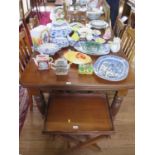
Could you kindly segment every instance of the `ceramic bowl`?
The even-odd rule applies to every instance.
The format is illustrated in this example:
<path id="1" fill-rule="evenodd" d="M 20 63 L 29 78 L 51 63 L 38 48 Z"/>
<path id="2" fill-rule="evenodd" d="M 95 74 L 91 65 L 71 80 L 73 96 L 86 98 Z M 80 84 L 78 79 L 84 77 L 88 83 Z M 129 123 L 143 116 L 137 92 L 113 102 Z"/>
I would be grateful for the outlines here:
<path id="1" fill-rule="evenodd" d="M 51 43 L 45 43 L 41 45 L 37 48 L 37 50 L 40 54 L 44 54 L 53 55 L 61 49 L 57 44 Z"/>
<path id="2" fill-rule="evenodd" d="M 87 13 L 87 17 L 91 20 L 96 20 L 100 18 L 101 14 L 101 12 L 99 11 L 88 11 Z"/>

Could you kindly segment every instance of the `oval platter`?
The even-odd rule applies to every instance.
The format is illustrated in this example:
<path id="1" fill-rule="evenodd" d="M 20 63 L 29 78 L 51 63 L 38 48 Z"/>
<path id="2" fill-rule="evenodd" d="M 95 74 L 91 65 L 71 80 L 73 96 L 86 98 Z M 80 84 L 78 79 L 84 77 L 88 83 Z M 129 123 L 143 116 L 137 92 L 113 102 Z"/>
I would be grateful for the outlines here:
<path id="1" fill-rule="evenodd" d="M 78 52 L 69 50 L 69 51 L 64 54 L 64 58 L 66 59 L 72 63 L 77 64 L 85 64 L 93 62 L 92 61 L 91 57 L 85 54 Z"/>
<path id="2" fill-rule="evenodd" d="M 81 41 L 77 42 L 74 46 L 75 49 L 83 53 L 91 55 L 105 55 L 110 53 L 110 48 L 109 44 L 101 44 L 94 41 Z"/>
<path id="3" fill-rule="evenodd" d="M 94 66 L 94 73 L 99 77 L 106 80 L 111 81 L 120 81 L 126 79 L 127 75 L 128 77 L 129 68 L 129 64 L 127 60 L 121 57 L 113 55 L 107 55 L 105 56 L 99 57 L 95 63 Z"/>

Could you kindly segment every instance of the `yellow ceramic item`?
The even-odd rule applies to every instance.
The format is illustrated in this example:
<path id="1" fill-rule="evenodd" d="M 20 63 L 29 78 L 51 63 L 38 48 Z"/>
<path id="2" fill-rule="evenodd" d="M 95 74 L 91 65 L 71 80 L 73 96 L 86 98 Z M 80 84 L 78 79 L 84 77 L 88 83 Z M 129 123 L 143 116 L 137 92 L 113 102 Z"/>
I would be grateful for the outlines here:
<path id="1" fill-rule="evenodd" d="M 78 52 L 69 50 L 69 51 L 64 54 L 64 57 L 69 61 L 72 63 L 77 64 L 86 64 L 92 62 L 92 61 L 91 57 L 85 54 Z"/>
<path id="2" fill-rule="evenodd" d="M 98 38 L 94 40 L 98 43 L 105 43 L 105 40 L 102 38 Z"/>
<path id="3" fill-rule="evenodd" d="M 74 41 L 78 41 L 80 38 L 77 32 L 74 32 L 74 33 L 71 37 Z"/>

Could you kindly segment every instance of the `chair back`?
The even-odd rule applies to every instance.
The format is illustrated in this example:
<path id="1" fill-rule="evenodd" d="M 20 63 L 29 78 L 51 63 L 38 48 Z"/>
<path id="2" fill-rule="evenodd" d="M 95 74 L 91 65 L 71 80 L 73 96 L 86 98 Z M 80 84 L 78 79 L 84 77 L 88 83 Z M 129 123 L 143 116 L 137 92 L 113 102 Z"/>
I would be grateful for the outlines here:
<path id="1" fill-rule="evenodd" d="M 121 39 L 122 39 L 121 45 L 122 49 L 122 51 L 128 59 L 129 63 L 130 62 L 133 60 L 135 53 L 135 30 L 130 27 L 127 27 L 124 32 Z"/>
<path id="2" fill-rule="evenodd" d="M 103 0 L 102 3 L 104 4 L 102 4 L 105 17 L 104 18 L 109 24 L 111 22 L 110 15 L 110 7 L 106 0 Z"/>
<path id="3" fill-rule="evenodd" d="M 26 29 L 22 30 L 19 34 L 19 69 L 20 75 L 21 75 L 25 68 L 29 60 L 32 53 L 32 50 L 30 42 L 28 38 L 28 36 L 25 30 Z"/>
<path id="4" fill-rule="evenodd" d="M 114 35 L 121 38 L 124 31 L 126 27 L 126 24 L 123 23 L 119 17 L 117 17 L 115 24 L 113 29 Z"/>
<path id="5" fill-rule="evenodd" d="M 36 14 L 33 18 L 29 18 L 29 22 L 28 25 L 27 25 L 29 30 L 33 29 L 33 28 L 38 26 L 39 24 L 39 20 L 37 15 Z"/>

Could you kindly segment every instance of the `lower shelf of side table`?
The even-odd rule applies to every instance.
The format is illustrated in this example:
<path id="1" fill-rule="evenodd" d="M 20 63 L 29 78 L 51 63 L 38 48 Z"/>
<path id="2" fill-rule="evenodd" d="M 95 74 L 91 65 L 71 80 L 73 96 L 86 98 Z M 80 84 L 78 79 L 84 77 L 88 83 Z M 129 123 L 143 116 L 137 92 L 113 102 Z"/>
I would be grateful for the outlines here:
<path id="1" fill-rule="evenodd" d="M 84 94 L 80 95 L 72 94 L 62 95 L 58 94 L 60 95 L 53 95 L 50 100 L 49 104 L 46 118 L 44 126 L 44 132 L 67 134 L 71 133 L 78 134 L 88 134 L 92 133 L 107 134 L 114 131 L 113 123 L 111 117 L 106 97 L 103 95 Z"/>

